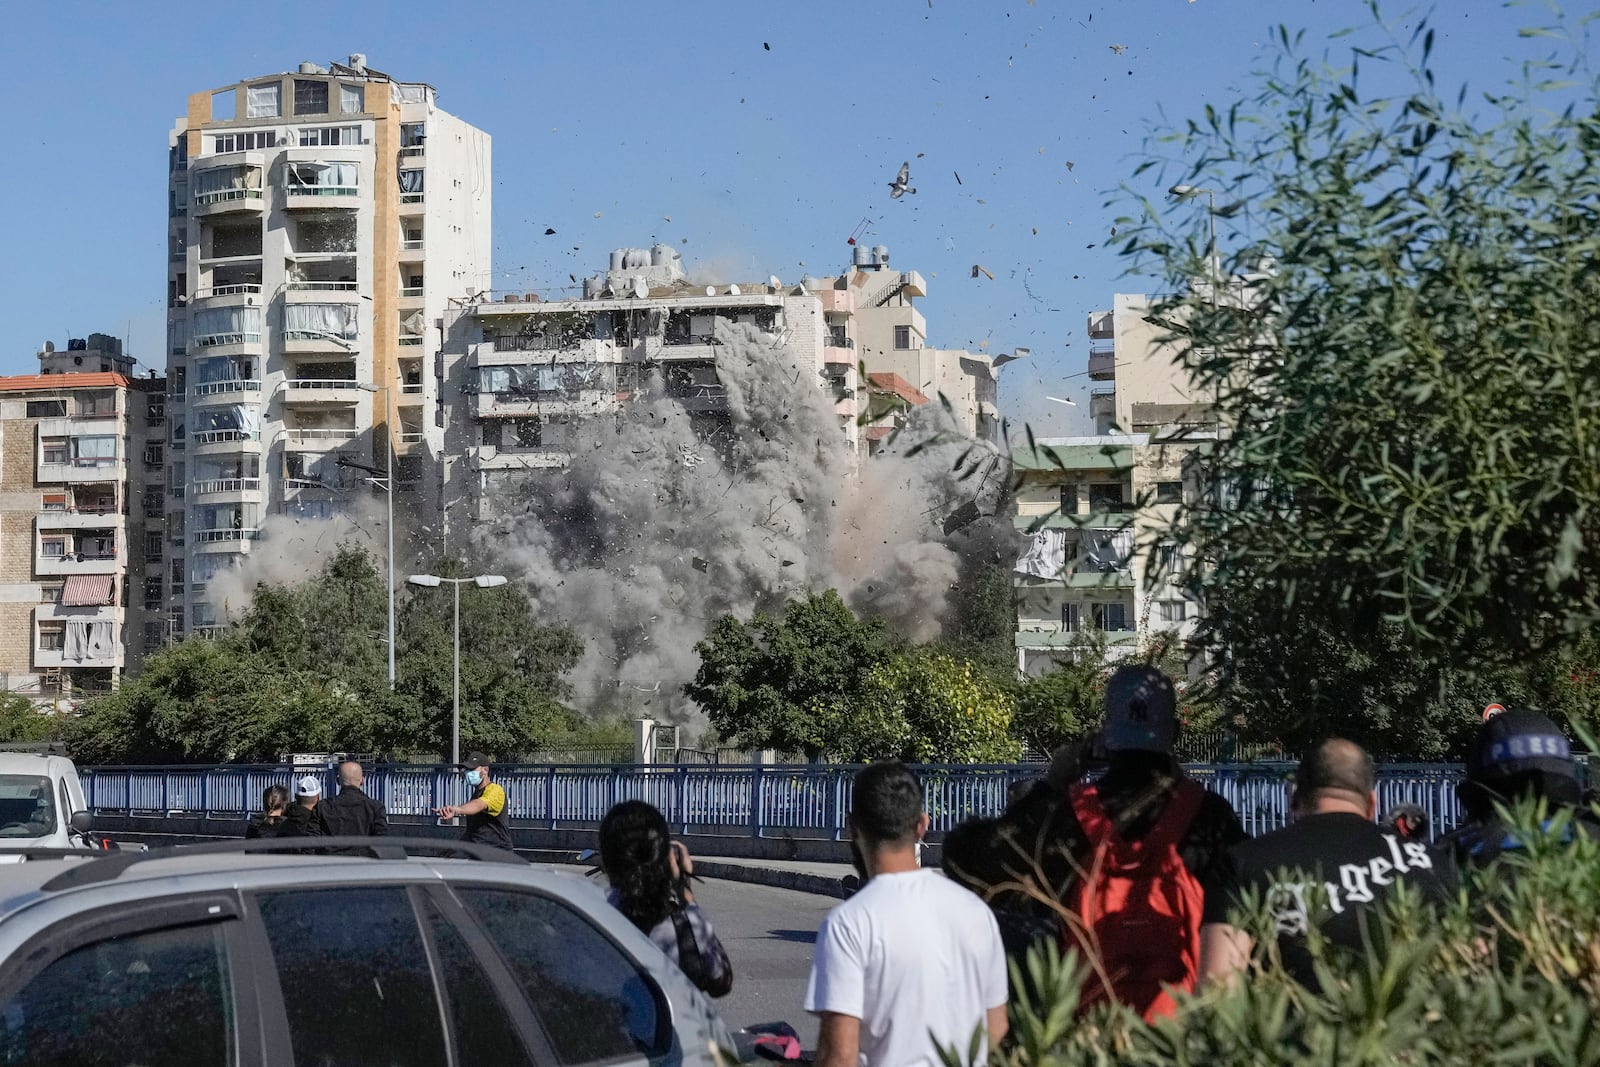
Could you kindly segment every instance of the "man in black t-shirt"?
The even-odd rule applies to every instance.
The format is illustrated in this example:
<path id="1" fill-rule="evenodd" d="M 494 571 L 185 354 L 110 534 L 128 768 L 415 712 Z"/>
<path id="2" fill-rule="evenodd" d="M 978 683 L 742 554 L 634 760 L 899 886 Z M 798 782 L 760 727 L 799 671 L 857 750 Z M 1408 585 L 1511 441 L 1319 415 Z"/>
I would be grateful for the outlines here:
<path id="1" fill-rule="evenodd" d="M 1360 951 L 1368 941 L 1367 926 L 1371 911 L 1401 881 L 1435 900 L 1442 895 L 1427 846 L 1379 828 L 1373 821 L 1376 808 L 1375 775 L 1372 758 L 1353 742 L 1332 738 L 1309 753 L 1296 770 L 1292 824 L 1236 847 L 1206 888 L 1204 924 L 1201 933 L 1201 981 L 1220 980 L 1247 967 L 1253 947 L 1249 935 L 1230 924 L 1230 911 L 1240 907 L 1248 890 L 1266 904 L 1277 930 L 1281 957 L 1288 972 L 1308 987 L 1317 984 L 1306 937 L 1313 920 L 1332 944 Z"/>

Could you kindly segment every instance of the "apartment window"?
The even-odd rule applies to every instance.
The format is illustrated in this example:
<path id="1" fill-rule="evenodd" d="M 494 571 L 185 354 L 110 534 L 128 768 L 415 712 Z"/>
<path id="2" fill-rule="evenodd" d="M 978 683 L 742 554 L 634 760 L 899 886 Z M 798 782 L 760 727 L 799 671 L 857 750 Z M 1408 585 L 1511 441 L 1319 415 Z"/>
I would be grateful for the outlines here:
<path id="1" fill-rule="evenodd" d="M 1061 618 L 1061 627 L 1064 632 L 1078 632 L 1081 628 L 1081 605 L 1076 603 L 1071 603 L 1062 605 Z"/>
<path id="2" fill-rule="evenodd" d="M 414 123 L 403 123 L 400 130 L 402 147 L 415 147 L 423 144 L 426 136 L 424 123 L 418 122 Z"/>
<path id="3" fill-rule="evenodd" d="M 894 348 L 898 350 L 910 349 L 912 346 L 912 335 L 910 326 L 896 326 L 894 329 Z"/>
<path id="4" fill-rule="evenodd" d="M 542 421 L 537 418 L 513 419 L 511 425 L 514 440 L 517 447 L 531 448 L 540 446 L 542 441 Z"/>
<path id="5" fill-rule="evenodd" d="M 1181 623 L 1187 620 L 1188 603 L 1181 600 L 1165 600 L 1158 602 L 1159 620 L 1164 623 Z"/>
<path id="6" fill-rule="evenodd" d="M 42 493 L 41 504 L 41 510 L 48 512 L 64 512 L 67 508 L 67 497 L 66 492 Z"/>
<path id="7" fill-rule="evenodd" d="M 63 438 L 47 438 L 42 440 L 42 462 L 46 464 L 64 464 L 70 461 L 67 440 Z"/>
<path id="8" fill-rule="evenodd" d="M 1120 483 L 1092 484 L 1088 487 L 1089 510 L 1094 513 L 1115 513 L 1124 510 L 1123 488 Z"/>
<path id="9" fill-rule="evenodd" d="M 329 86 L 327 82 L 318 80 L 301 80 L 297 79 L 294 84 L 294 110 L 296 115 L 325 114 L 329 113 Z"/>
<path id="10" fill-rule="evenodd" d="M 163 446 L 159 444 L 147 445 L 144 451 L 143 461 L 146 468 L 154 469 L 162 467 L 163 461 Z"/>
<path id="11" fill-rule="evenodd" d="M 160 578 L 144 578 L 144 595 L 143 600 L 146 610 L 159 609 L 163 598 L 163 584 Z"/>
<path id="12" fill-rule="evenodd" d="M 158 531 L 148 531 L 146 537 L 145 552 L 147 559 L 159 559 L 162 553 L 164 543 L 163 534 Z"/>
<path id="13" fill-rule="evenodd" d="M 425 190 L 425 171 L 418 169 L 407 169 L 397 171 L 397 178 L 403 202 L 416 202 L 421 200 Z"/>
<path id="14" fill-rule="evenodd" d="M 1073 515 L 1078 512 L 1079 504 L 1079 487 L 1075 482 L 1060 486 L 1060 496 L 1059 509 L 1062 514 Z"/>
<path id="15" fill-rule="evenodd" d="M 501 424 L 496 421 L 484 421 L 481 425 L 480 443 L 484 446 L 498 447 L 501 440 Z"/>
<path id="16" fill-rule="evenodd" d="M 254 118 L 278 117 L 282 114 L 281 97 L 281 83 L 274 83 L 247 87 L 246 93 L 247 103 L 246 118 Z"/>
<path id="17" fill-rule="evenodd" d="M 26 417 L 31 418 L 39 418 L 62 417 L 66 416 L 66 403 L 64 399 L 53 399 L 49 400 L 28 401 L 26 405 Z"/>
<path id="18" fill-rule="evenodd" d="M 64 647 L 65 622 L 40 622 L 38 636 L 38 648 L 42 651 L 61 651 Z"/>
<path id="19" fill-rule="evenodd" d="M 1156 562 L 1159 573 L 1174 577 L 1181 575 L 1185 568 L 1185 559 L 1178 545 L 1168 543 L 1156 545 Z"/>
<path id="20" fill-rule="evenodd" d="M 118 412 L 115 392 L 80 394 L 77 399 L 77 412 L 80 417 L 100 417 L 114 415 Z"/>
<path id="21" fill-rule="evenodd" d="M 47 604 L 57 604 L 61 602 L 65 583 L 51 583 L 40 586 L 40 602 Z"/>
<path id="22" fill-rule="evenodd" d="M 213 150 L 217 154 L 239 151 L 261 150 L 275 148 L 277 144 L 277 131 L 249 131 L 214 135 Z"/>
<path id="23" fill-rule="evenodd" d="M 1105 631 L 1125 631 L 1129 629 L 1127 622 L 1127 606 L 1119 602 L 1093 605 L 1093 617 L 1096 628 Z"/>
<path id="24" fill-rule="evenodd" d="M 299 144 L 303 147 L 336 146 L 343 145 L 358 145 L 362 144 L 361 128 L 357 126 L 346 126 L 342 127 L 321 127 L 305 128 L 300 131 Z"/>
<path id="25" fill-rule="evenodd" d="M 1182 504 L 1182 481 L 1160 481 L 1155 484 L 1155 504 Z"/>
<path id="26" fill-rule="evenodd" d="M 40 556 L 48 558 L 63 558 L 66 554 L 66 539 L 62 537 L 45 537 L 40 540 Z"/>
<path id="27" fill-rule="evenodd" d="M 341 112 L 347 114 L 357 114 L 364 111 L 364 87 L 357 85 L 340 85 Z"/>

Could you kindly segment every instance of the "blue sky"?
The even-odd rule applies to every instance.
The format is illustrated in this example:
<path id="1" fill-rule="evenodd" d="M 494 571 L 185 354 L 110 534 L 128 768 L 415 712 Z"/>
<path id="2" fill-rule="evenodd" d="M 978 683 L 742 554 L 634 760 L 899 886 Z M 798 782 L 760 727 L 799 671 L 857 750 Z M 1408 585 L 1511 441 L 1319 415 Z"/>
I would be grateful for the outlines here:
<path id="1" fill-rule="evenodd" d="M 1002 373 L 1002 406 L 1043 433 L 1087 432 L 1083 411 L 1042 401 L 1042 394 L 1081 395 L 1087 351 L 1083 318 L 1117 291 L 1142 291 L 1105 245 L 1114 211 L 1102 205 L 1138 162 L 1144 137 L 1163 123 L 1234 102 L 1267 56 L 1268 28 L 1281 21 L 1317 37 L 1369 20 L 1356 0 L 891 0 L 802 3 L 375 3 L 245 5 L 7 3 L 0 59 L 13 74 L 9 167 L 1 168 L 0 373 L 30 372 L 39 343 L 100 331 L 129 335 L 134 355 L 160 360 L 163 329 L 166 134 L 191 92 L 364 51 L 374 69 L 438 86 L 440 105 L 494 136 L 494 286 L 553 292 L 603 265 L 609 249 L 663 240 L 682 250 L 686 263 L 734 280 L 835 272 L 848 262 L 847 238 L 867 219 L 866 243 L 888 245 L 894 266 L 923 273 L 931 345 L 1034 352 Z M 1547 46 L 1517 38 L 1516 28 L 1545 20 L 1544 10 L 1483 0 L 1457 0 L 1434 14 L 1441 84 L 1496 88 L 1515 72 L 1509 61 Z M 907 159 L 918 194 L 892 203 L 886 185 Z M 1405 24 L 1407 7 L 1389 4 L 1390 19 Z M 974 263 L 995 276 L 972 280 Z"/>

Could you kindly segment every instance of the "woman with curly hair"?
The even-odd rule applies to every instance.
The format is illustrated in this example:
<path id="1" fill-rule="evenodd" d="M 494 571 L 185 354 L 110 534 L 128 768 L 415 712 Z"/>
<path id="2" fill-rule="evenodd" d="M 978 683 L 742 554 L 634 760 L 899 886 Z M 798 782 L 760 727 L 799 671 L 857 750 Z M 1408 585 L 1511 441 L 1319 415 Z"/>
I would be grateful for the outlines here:
<path id="1" fill-rule="evenodd" d="M 693 864 L 685 845 L 671 839 L 667 822 L 657 808 L 643 801 L 630 800 L 617 804 L 606 814 L 598 830 L 600 865 L 610 884 L 609 901 L 683 970 L 696 986 L 715 998 L 726 995 L 732 989 L 732 969 L 727 957 L 709 922 L 694 901 L 689 885 Z"/>

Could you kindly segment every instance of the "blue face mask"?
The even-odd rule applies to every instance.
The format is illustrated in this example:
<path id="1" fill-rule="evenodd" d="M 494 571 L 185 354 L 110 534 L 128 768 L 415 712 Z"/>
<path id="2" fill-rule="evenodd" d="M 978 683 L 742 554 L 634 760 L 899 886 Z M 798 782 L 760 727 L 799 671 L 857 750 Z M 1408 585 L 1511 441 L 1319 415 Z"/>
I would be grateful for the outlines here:
<path id="1" fill-rule="evenodd" d="M 465 780 L 469 786 L 476 788 L 482 784 L 483 779 L 480 771 L 474 769 L 466 773 Z"/>

